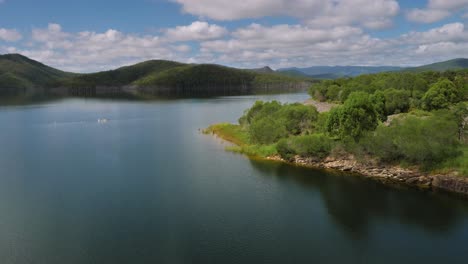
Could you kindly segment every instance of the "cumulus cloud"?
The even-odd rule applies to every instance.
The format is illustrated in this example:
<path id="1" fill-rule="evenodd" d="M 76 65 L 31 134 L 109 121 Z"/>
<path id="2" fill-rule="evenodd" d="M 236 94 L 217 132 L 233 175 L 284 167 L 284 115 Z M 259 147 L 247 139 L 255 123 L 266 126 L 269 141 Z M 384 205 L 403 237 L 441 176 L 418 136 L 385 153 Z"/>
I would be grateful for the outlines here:
<path id="1" fill-rule="evenodd" d="M 70 71 L 85 72 L 110 69 L 150 59 L 165 59 L 193 63 L 215 63 L 238 67 L 252 68 L 267 65 L 277 68 L 294 66 L 331 65 L 415 65 L 459 57 L 468 57 L 468 31 L 463 23 L 450 23 L 424 31 L 412 31 L 399 36 L 382 38 L 374 37 L 358 26 L 337 26 L 326 28 L 321 28 L 305 24 L 283 24 L 270 26 L 255 23 L 230 31 L 218 26 L 202 22 L 195 22 L 189 25 L 162 30 L 159 35 L 128 34 L 115 29 L 98 32 L 93 31 L 67 32 L 58 24 L 49 24 L 46 28 L 33 28 L 30 38 L 16 46 L 3 46 L 0 42 L 0 53 L 20 53 L 55 67 Z M 200 45 L 192 45 L 194 40 Z"/>
<path id="2" fill-rule="evenodd" d="M 403 35 L 400 40 L 404 44 L 414 47 L 414 52 L 413 56 L 416 58 L 433 58 L 448 59 L 458 57 L 468 57 L 468 32 L 463 24 L 459 23 L 451 23 L 423 32 L 411 32 Z"/>
<path id="3" fill-rule="evenodd" d="M 277 67 L 321 63 L 319 64 L 348 63 L 357 63 L 362 54 L 372 55 L 379 52 L 384 56 L 387 43 L 371 37 L 363 32 L 361 28 L 345 26 L 328 29 L 319 29 L 307 26 L 297 25 L 279 25 L 268 27 L 257 24 L 253 24 L 247 27 L 233 31 L 231 39 L 201 42 L 200 54 L 205 58 L 214 58 L 234 64 L 249 66 L 265 65 L 269 64 Z"/>
<path id="4" fill-rule="evenodd" d="M 118 66 L 129 64 L 147 59 L 161 58 L 162 59 L 179 59 L 178 54 L 186 52 L 189 48 L 181 46 L 170 46 L 159 36 L 126 34 L 114 29 L 110 29 L 104 32 L 84 31 L 75 33 L 65 32 L 59 24 L 49 24 L 47 28 L 37 28 L 32 30 L 30 47 L 17 48 L 14 52 L 21 53 L 32 58 L 65 70 L 76 71 L 91 71 L 109 69 L 109 67 Z"/>
<path id="5" fill-rule="evenodd" d="M 444 9 L 451 10 L 468 6 L 468 0 L 429 0 L 428 7 L 432 9 Z"/>
<path id="6" fill-rule="evenodd" d="M 421 32 L 410 32 L 399 37 L 382 39 L 372 37 L 359 28 L 355 27 L 336 27 L 329 29 L 317 29 L 309 26 L 293 25 L 278 25 L 269 27 L 255 24 L 233 31 L 231 39 L 201 42 L 201 51 L 195 61 L 211 60 L 244 67 L 255 67 L 263 65 L 270 65 L 276 68 L 281 67 L 321 65 L 411 65 L 420 64 L 457 57 L 468 57 L 468 33 L 463 23 L 453 23 Z"/>
<path id="7" fill-rule="evenodd" d="M 410 10 L 406 12 L 406 16 L 408 20 L 415 22 L 422 23 L 433 23 L 439 21 L 448 17 L 454 12 L 458 11 L 461 9 L 468 9 L 468 0 L 429 0 L 426 8 L 424 9 L 415 8 Z"/>
<path id="8" fill-rule="evenodd" d="M 0 28 L 0 41 L 14 42 L 20 40 L 22 37 L 22 35 L 17 31 L 13 29 L 8 29 Z"/>
<path id="9" fill-rule="evenodd" d="M 403 35 L 402 38 L 405 42 L 416 44 L 427 43 L 452 42 L 459 42 L 468 41 L 468 36 L 464 24 L 460 23 L 450 23 L 440 27 L 434 28 L 424 32 L 411 32 Z"/>
<path id="10" fill-rule="evenodd" d="M 165 32 L 165 36 L 168 41 L 180 42 L 187 41 L 197 41 L 214 39 L 221 38 L 229 32 L 225 28 L 217 25 L 211 25 L 206 22 L 197 21 L 187 26 L 178 26 L 174 28 L 168 29 Z"/>
<path id="11" fill-rule="evenodd" d="M 370 28 L 379 28 L 388 27 L 392 22 L 392 18 L 398 14 L 399 10 L 399 3 L 395 0 L 260 0 L 242 1 L 220 0 L 201 0 L 197 1 L 187 0 L 173 0 L 182 5 L 183 12 L 203 17 L 219 20 L 233 20 L 251 18 L 258 18 L 268 16 L 288 16 L 298 18 L 311 25 L 322 27 L 330 27 L 342 25 L 360 25 Z"/>
<path id="12" fill-rule="evenodd" d="M 439 10 L 429 9 L 425 10 L 421 9 L 413 9 L 407 12 L 407 18 L 411 21 L 422 23 L 431 23 L 439 21 L 449 16 L 450 16 L 450 12 L 445 10 Z"/>
<path id="13" fill-rule="evenodd" d="M 76 32 L 65 32 L 60 24 L 50 23 L 46 28 L 32 28 L 30 39 L 23 45 L 18 47 L 0 47 L 0 52 L 7 53 L 20 53 L 55 67 L 70 71 L 86 72 L 102 70 L 152 59 L 163 59 L 183 61 L 189 61 L 192 47 L 183 42 L 212 40 L 222 37 L 228 33 L 227 29 L 216 25 L 212 25 L 205 22 L 196 21 L 188 25 L 165 29 L 158 35 L 150 35 L 128 34 L 115 29 L 109 29 L 103 32 L 86 31 Z M 17 40 L 20 36 L 16 31 L 0 29 L 0 39 L 11 40 Z"/>

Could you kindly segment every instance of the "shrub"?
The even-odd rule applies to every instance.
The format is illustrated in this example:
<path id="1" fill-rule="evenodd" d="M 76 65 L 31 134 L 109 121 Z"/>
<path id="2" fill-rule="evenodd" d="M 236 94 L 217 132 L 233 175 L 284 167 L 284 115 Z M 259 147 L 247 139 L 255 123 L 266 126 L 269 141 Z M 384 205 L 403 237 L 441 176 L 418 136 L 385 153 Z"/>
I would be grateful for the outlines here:
<path id="1" fill-rule="evenodd" d="M 426 167 L 430 167 L 458 154 L 459 143 L 457 139 L 457 124 L 452 115 L 446 111 L 436 113 L 432 116 L 419 118 L 414 116 L 409 115 L 399 120 L 395 120 L 392 125 L 388 127 L 381 125 L 373 132 L 369 133 L 361 142 L 368 152 L 379 157 L 385 161 L 405 161 L 414 164 L 422 165 Z"/>
<path id="2" fill-rule="evenodd" d="M 286 137 L 290 135 L 298 135 L 307 133 L 311 131 L 313 127 L 313 123 L 318 119 L 318 113 L 315 107 L 297 103 L 293 104 L 281 104 L 276 101 L 270 102 L 257 101 L 250 109 L 245 112 L 244 116 L 239 119 L 239 122 L 249 133 L 253 142 L 260 144 L 269 144 L 274 143 L 283 137 Z"/>
<path id="3" fill-rule="evenodd" d="M 287 136 L 288 134 L 284 123 L 280 120 L 268 116 L 266 117 L 258 117 L 253 120 L 249 128 L 250 137 L 253 142 L 261 144 L 269 144 L 274 143 L 280 139 Z"/>
<path id="4" fill-rule="evenodd" d="M 311 134 L 313 135 L 298 136 L 280 140 L 277 145 L 277 150 L 281 157 L 287 159 L 291 159 L 294 155 L 299 155 L 303 157 L 312 157 L 323 158 L 329 155 L 332 149 L 333 145 L 333 140 L 327 136 L 323 134 Z"/>

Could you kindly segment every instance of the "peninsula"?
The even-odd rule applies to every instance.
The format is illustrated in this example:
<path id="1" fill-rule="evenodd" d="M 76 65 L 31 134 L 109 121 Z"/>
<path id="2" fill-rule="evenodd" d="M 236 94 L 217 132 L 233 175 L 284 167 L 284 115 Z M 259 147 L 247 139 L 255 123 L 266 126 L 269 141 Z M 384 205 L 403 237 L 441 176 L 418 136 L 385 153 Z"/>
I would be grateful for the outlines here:
<path id="1" fill-rule="evenodd" d="M 309 92 L 313 99 L 307 103 L 283 104 L 275 101 L 271 102 L 257 101 L 239 120 L 239 124 L 217 124 L 206 129 L 204 133 L 212 133 L 235 144 L 229 150 L 253 156 L 319 168 L 332 169 L 360 174 L 383 182 L 402 184 L 432 190 L 441 190 L 468 195 L 468 70 L 440 71 L 382 73 L 324 81 L 311 87 Z"/>

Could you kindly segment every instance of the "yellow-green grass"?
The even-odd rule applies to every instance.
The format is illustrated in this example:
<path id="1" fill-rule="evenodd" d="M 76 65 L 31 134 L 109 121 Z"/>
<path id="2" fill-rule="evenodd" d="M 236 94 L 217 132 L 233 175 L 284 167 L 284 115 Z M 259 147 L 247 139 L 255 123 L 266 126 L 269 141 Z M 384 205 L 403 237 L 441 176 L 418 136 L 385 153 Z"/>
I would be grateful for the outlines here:
<path id="1" fill-rule="evenodd" d="M 239 125 L 232 124 L 228 123 L 222 123 L 220 124 L 216 124 L 209 127 L 203 131 L 206 134 L 214 134 L 220 138 L 229 142 L 235 144 L 235 146 L 230 146 L 226 148 L 226 150 L 251 156 L 262 157 L 267 157 L 272 156 L 277 154 L 276 146 L 275 144 L 269 145 L 258 145 L 252 144 L 248 132 Z"/>
<path id="2" fill-rule="evenodd" d="M 450 159 L 443 163 L 440 169 L 439 169 L 434 172 L 439 173 L 456 172 L 461 176 L 468 177 L 468 145 L 464 145 L 461 149 L 462 153 L 462 155 L 460 155 L 455 158 Z"/>
<path id="3" fill-rule="evenodd" d="M 204 134 L 214 134 L 223 139 L 232 143 L 239 146 L 248 145 L 250 141 L 248 132 L 242 129 L 241 125 L 237 125 L 228 123 L 222 123 L 216 124 L 211 126 L 204 130 Z"/>

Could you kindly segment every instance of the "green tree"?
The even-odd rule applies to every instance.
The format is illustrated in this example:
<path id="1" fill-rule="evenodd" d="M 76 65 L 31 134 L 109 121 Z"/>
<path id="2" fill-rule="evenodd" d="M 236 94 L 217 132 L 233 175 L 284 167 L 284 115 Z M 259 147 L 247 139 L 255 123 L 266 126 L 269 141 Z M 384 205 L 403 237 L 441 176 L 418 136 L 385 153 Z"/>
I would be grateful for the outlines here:
<path id="1" fill-rule="evenodd" d="M 427 110 L 431 110 L 447 108 L 452 104 L 459 101 L 463 95 L 461 90 L 457 88 L 453 82 L 447 79 L 441 79 L 436 83 L 431 86 L 422 99 L 423 107 Z"/>
<path id="2" fill-rule="evenodd" d="M 392 89 L 388 89 L 383 92 L 385 97 L 385 111 L 387 115 L 397 114 L 399 113 L 406 112 L 409 110 L 410 104 L 410 92 L 403 90 Z"/>
<path id="3" fill-rule="evenodd" d="M 385 94 L 381 91 L 377 90 L 371 97 L 371 100 L 374 106 L 376 111 L 378 114 L 379 120 L 382 121 L 382 122 L 387 120 L 386 108 L 385 107 L 386 103 Z"/>
<path id="4" fill-rule="evenodd" d="M 318 116 L 318 112 L 314 106 L 308 106 L 301 104 L 296 103 L 296 104 L 283 105 L 283 106 L 274 116 L 279 120 L 283 120 L 286 129 L 289 134 L 294 135 L 298 135 L 311 130 L 313 123 L 317 120 Z"/>
<path id="5" fill-rule="evenodd" d="M 255 143 L 264 144 L 271 144 L 288 135 L 284 122 L 281 120 L 276 119 L 266 116 L 268 117 L 259 117 L 255 118 L 249 128 L 249 133 L 251 138 Z"/>
<path id="6" fill-rule="evenodd" d="M 338 85 L 334 84 L 332 85 L 330 85 L 327 90 L 326 95 L 327 100 L 334 101 L 338 101 L 341 89 Z"/>
<path id="7" fill-rule="evenodd" d="M 378 114 L 371 100 L 370 95 L 364 92 L 353 92 L 348 98 L 343 105 L 332 110 L 327 121 L 327 131 L 331 134 L 343 138 L 349 136 L 357 140 L 361 137 L 364 132 L 369 130 L 373 130 L 377 127 L 378 121 Z"/>
<path id="8" fill-rule="evenodd" d="M 242 125 L 250 125 L 253 119 L 257 116 L 264 116 L 271 115 L 279 110 L 282 106 L 279 102 L 275 101 L 270 102 L 256 101 L 254 105 L 249 109 L 245 111 L 244 115 L 239 119 L 239 123 Z"/>
<path id="9" fill-rule="evenodd" d="M 453 109 L 454 116 L 458 126 L 458 139 L 463 142 L 465 141 L 465 134 L 467 133 L 468 115 L 468 103 L 464 102 L 461 102 L 456 105 Z"/>
<path id="10" fill-rule="evenodd" d="M 454 82 L 454 83 L 461 92 L 462 96 L 462 100 L 468 100 L 468 76 L 465 76 L 459 75 L 455 77 Z"/>

